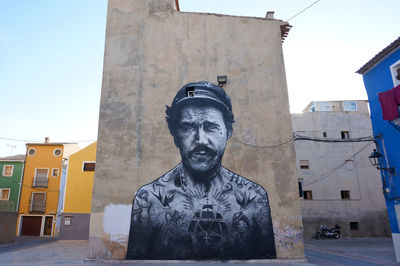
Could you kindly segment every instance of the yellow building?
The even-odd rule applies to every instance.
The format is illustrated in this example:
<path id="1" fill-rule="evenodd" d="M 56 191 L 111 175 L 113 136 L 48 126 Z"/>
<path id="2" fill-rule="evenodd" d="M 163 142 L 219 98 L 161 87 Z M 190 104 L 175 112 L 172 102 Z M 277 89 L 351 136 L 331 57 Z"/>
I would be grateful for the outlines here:
<path id="1" fill-rule="evenodd" d="M 17 235 L 44 236 L 54 236 L 56 215 L 58 210 L 58 204 L 60 187 L 61 173 L 63 162 L 63 158 L 67 157 L 72 153 L 80 149 L 76 143 L 52 143 L 47 142 L 43 143 L 26 143 L 27 151 L 25 164 L 18 217 Z"/>
<path id="2" fill-rule="evenodd" d="M 76 240 L 81 239 L 88 239 L 89 233 L 89 226 L 91 207 L 92 192 L 94 179 L 97 142 L 95 142 L 71 155 L 67 159 L 67 164 L 66 168 L 63 172 L 61 184 L 65 184 L 64 189 L 61 189 L 60 200 L 60 211 L 58 214 L 57 226 L 58 236 L 59 239 L 72 239 Z"/>

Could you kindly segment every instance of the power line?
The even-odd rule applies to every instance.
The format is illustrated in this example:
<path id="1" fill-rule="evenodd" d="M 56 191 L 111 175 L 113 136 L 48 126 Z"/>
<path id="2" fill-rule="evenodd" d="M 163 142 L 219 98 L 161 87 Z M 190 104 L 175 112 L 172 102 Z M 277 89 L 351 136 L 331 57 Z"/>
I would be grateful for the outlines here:
<path id="1" fill-rule="evenodd" d="M 319 0 L 316 1 L 304 9 L 293 16 L 286 21 L 289 21 L 295 17 L 302 13 L 311 7 L 321 1 Z"/>
<path id="2" fill-rule="evenodd" d="M 276 148 L 282 146 L 291 142 L 303 140 L 308 141 L 322 142 L 331 143 L 344 143 L 365 142 L 371 142 L 375 141 L 373 136 L 368 136 L 356 138 L 346 139 L 339 139 L 325 138 L 309 137 L 300 135 L 296 133 L 293 133 L 293 138 L 290 139 L 281 143 L 276 144 L 267 146 L 268 145 L 260 145 L 250 144 L 243 141 L 233 136 L 230 138 L 246 146 L 252 147 L 258 149 L 263 149 Z"/>
<path id="3" fill-rule="evenodd" d="M 313 137 L 303 136 L 296 133 L 294 133 L 295 138 L 296 142 L 298 140 L 303 140 L 321 142 L 368 142 L 373 141 L 375 140 L 374 136 L 368 136 L 356 138 L 342 139 L 324 138 Z"/>
<path id="4" fill-rule="evenodd" d="M 231 138 L 236 141 L 244 145 L 259 149 L 274 148 L 284 145 L 295 140 L 296 139 L 292 138 L 282 143 L 276 144 L 277 145 L 265 146 L 260 146 L 247 143 L 244 142 L 232 136 Z"/>
<path id="5" fill-rule="evenodd" d="M 32 143 L 43 143 L 43 141 L 35 140 L 18 139 L 8 138 L 4 137 L 0 137 L 1 140 L 18 141 Z M 97 141 L 95 140 L 77 140 L 73 141 L 61 141 L 56 143 L 63 143 L 80 142 L 86 142 Z"/>
<path id="6" fill-rule="evenodd" d="M 4 179 L 3 181 L 11 183 L 14 183 L 22 186 L 28 188 L 35 190 L 37 190 L 43 192 L 58 192 L 61 190 L 48 190 L 45 188 L 38 188 L 30 186 L 25 185 L 21 182 L 22 183 L 18 182 L 14 181 L 15 180 Z"/>
<path id="7" fill-rule="evenodd" d="M 346 160 L 347 161 L 355 157 L 359 154 L 374 142 L 370 142 L 363 146 L 360 150 L 355 153 L 349 158 L 344 161 L 344 163 L 341 163 L 341 164 L 326 172 L 319 176 L 318 178 L 311 182 L 307 184 L 304 184 L 304 186 L 308 186 L 313 184 L 324 180 L 330 176 L 330 175 L 338 170 L 346 164 Z"/>
<path id="8" fill-rule="evenodd" d="M 259 149 L 261 149 L 276 148 L 284 145 L 287 144 L 292 141 L 296 141 L 300 140 L 320 142 L 367 142 L 374 141 L 374 137 L 372 136 L 361 137 L 357 138 L 345 139 L 320 138 L 314 137 L 303 136 L 296 133 L 293 133 L 293 137 L 286 141 L 273 145 L 260 145 L 250 144 L 243 141 L 233 136 L 230 138 L 244 145 Z M 29 140 L 23 139 L 14 139 L 10 138 L 0 137 L 0 140 L 21 141 L 25 142 L 42 143 L 42 141 Z M 60 142 L 60 143 L 83 142 L 93 142 L 98 140 L 75 140 L 77 141 Z"/>

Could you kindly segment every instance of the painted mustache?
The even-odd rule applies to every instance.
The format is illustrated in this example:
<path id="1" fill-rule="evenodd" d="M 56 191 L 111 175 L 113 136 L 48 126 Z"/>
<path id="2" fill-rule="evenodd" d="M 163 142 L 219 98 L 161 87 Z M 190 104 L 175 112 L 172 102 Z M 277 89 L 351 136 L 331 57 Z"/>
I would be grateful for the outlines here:
<path id="1" fill-rule="evenodd" d="M 198 155 L 205 155 L 212 156 L 216 155 L 216 152 L 212 149 L 206 146 L 201 145 L 196 147 L 192 150 L 189 152 L 189 156 L 191 156 L 195 154 Z"/>

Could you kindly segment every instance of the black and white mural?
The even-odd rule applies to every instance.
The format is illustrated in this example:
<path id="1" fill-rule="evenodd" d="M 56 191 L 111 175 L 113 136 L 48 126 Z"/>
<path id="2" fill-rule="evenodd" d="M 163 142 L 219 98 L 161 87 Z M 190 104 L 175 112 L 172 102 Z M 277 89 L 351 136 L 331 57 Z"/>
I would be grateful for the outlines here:
<path id="1" fill-rule="evenodd" d="M 169 108 L 167 105 L 166 114 L 167 124 L 182 158 L 181 163 L 154 181 L 140 188 L 137 192 L 133 203 L 127 255 L 127 259 L 267 259 L 276 258 L 274 236 L 267 193 L 261 186 L 225 168 L 221 164 L 227 141 L 231 137 L 234 118 L 230 98 L 222 88 L 209 82 L 188 83 L 178 92 Z"/>

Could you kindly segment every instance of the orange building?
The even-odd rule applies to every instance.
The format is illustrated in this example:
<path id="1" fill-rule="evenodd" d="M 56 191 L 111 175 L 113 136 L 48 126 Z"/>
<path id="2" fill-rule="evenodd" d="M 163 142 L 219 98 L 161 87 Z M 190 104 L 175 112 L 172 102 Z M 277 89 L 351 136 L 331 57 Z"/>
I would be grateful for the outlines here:
<path id="1" fill-rule="evenodd" d="M 17 230 L 17 235 L 44 236 L 54 236 L 56 217 L 58 205 L 60 186 L 61 173 L 64 161 L 63 158 L 67 157 L 71 154 L 79 150 L 79 146 L 74 143 L 52 143 L 47 142 L 43 143 L 26 143 L 27 150 L 19 208 Z"/>

